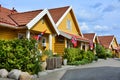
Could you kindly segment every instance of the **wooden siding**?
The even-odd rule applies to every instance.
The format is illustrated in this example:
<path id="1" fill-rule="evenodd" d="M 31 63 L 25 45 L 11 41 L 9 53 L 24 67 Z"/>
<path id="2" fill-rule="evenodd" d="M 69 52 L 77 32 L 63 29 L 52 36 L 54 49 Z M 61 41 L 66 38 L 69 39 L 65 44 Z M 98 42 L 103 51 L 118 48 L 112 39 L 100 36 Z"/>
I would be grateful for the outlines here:
<path id="1" fill-rule="evenodd" d="M 72 13 L 70 11 L 62 21 L 58 27 L 59 30 L 73 34 L 78 34 L 78 32 L 76 28 L 77 27 L 80 27 L 76 25 L 78 24 L 75 24 L 75 22 L 72 15 L 71 16 Z M 71 29 L 67 29 L 67 20 L 70 20 L 71 22 Z"/>
<path id="2" fill-rule="evenodd" d="M 43 17 L 40 21 L 37 21 L 39 22 L 35 24 L 31 30 L 39 32 L 43 32 L 44 30 L 48 30 L 44 33 L 49 33 L 50 35 L 51 31 L 52 26 L 51 28 L 52 24 L 51 26 L 50 21 L 48 21 L 47 17 Z"/>
<path id="3" fill-rule="evenodd" d="M 119 47 L 118 46 L 116 40 L 114 39 L 112 43 L 113 48 Z"/>
<path id="4" fill-rule="evenodd" d="M 62 55 L 64 53 L 65 45 L 66 44 L 56 43 L 54 45 L 54 52 L 59 54 Z"/>
<path id="5" fill-rule="evenodd" d="M 0 28 L 0 39 L 3 40 L 9 40 L 13 39 L 18 38 L 18 33 L 22 33 L 26 35 L 26 34 L 25 30 L 21 30 L 21 32 L 19 29 L 19 31 L 7 28 Z"/>

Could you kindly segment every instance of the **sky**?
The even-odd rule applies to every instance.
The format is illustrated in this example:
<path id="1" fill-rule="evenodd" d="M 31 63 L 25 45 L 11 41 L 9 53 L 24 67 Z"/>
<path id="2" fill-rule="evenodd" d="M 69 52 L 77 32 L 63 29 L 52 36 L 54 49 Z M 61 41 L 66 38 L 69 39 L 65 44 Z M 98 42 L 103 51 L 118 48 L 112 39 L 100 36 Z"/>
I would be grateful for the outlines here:
<path id="1" fill-rule="evenodd" d="M 96 34 L 101 36 L 102 35 L 115 35 L 115 36 L 117 39 L 118 43 L 120 43 L 120 0 L 0 0 L 0 4 L 4 7 L 11 9 L 14 7 L 18 12 L 22 12 L 34 10 L 43 9 L 48 8 L 46 9 L 61 7 L 68 6 L 72 6 L 74 12 L 80 26 L 82 33 L 92 33 L 90 32 L 96 33 Z"/>

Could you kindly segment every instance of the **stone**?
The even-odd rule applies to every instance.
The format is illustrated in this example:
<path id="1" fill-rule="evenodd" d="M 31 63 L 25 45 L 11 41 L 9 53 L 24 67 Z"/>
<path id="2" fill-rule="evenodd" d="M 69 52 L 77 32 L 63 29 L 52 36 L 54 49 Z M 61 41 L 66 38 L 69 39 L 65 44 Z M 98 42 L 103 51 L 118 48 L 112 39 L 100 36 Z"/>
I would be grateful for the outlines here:
<path id="1" fill-rule="evenodd" d="M 8 78 L 9 78 L 17 80 L 19 79 L 21 72 L 21 71 L 22 70 L 15 69 L 11 70 L 8 74 Z"/>
<path id="2" fill-rule="evenodd" d="M 31 80 L 32 79 L 31 75 L 27 72 L 21 72 L 19 79 L 20 80 Z"/>
<path id="3" fill-rule="evenodd" d="M 8 74 L 8 71 L 5 69 L 0 69 L 0 77 L 5 78 L 7 78 Z"/>
<path id="4" fill-rule="evenodd" d="M 30 78 L 34 79 L 38 78 L 36 74 L 30 76 L 32 77 Z"/>
<path id="5" fill-rule="evenodd" d="M 39 77 L 44 76 L 48 74 L 47 72 L 43 71 L 42 72 L 38 72 L 38 78 L 41 78 Z"/>

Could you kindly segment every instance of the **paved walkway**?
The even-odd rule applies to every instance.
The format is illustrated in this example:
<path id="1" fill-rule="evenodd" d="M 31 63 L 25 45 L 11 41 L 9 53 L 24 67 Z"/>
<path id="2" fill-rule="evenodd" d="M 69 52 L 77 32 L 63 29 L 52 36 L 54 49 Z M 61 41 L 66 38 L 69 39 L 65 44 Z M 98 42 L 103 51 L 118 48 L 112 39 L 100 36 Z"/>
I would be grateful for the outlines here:
<path id="1" fill-rule="evenodd" d="M 60 80 L 62 76 L 63 76 L 66 71 L 66 70 L 73 69 L 78 69 L 82 68 L 80 69 L 86 68 L 99 67 L 103 67 L 107 66 L 112 67 L 120 67 L 120 59 L 116 59 L 118 58 L 114 59 L 110 59 L 104 60 L 105 59 L 100 59 L 96 62 L 91 63 L 89 64 L 77 66 L 63 66 L 62 68 L 54 70 L 45 71 L 46 74 L 41 75 L 39 79 L 36 80 Z"/>
<path id="2" fill-rule="evenodd" d="M 60 80 L 63 75 L 64 75 L 67 70 L 74 69 L 80 69 L 87 68 L 100 67 L 109 67 L 107 66 L 112 67 L 120 67 L 120 59 L 114 58 L 115 59 L 111 59 L 103 60 L 105 59 L 100 59 L 96 62 L 90 63 L 90 64 L 75 66 L 67 66 L 69 65 L 65 66 L 62 66 L 62 68 L 60 68 L 52 70 L 47 70 L 43 72 L 41 72 L 40 78 L 34 80 Z M 4 80 L 8 80 L 9 79 L 5 79 Z M 1 80 L 3 80 L 3 79 L 0 79 Z"/>

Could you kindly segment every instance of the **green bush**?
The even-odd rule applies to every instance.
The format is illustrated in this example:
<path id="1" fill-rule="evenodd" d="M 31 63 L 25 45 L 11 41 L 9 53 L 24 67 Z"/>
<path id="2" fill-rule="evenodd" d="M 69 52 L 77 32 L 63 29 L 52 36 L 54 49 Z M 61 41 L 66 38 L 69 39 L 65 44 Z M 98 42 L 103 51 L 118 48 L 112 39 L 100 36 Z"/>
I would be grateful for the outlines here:
<path id="1" fill-rule="evenodd" d="M 112 58 L 113 57 L 112 52 L 111 50 L 107 49 L 106 52 L 106 54 L 108 58 Z"/>
<path id="2" fill-rule="evenodd" d="M 68 65 L 83 65 L 88 63 L 90 62 L 86 59 L 82 59 L 84 60 L 78 61 L 69 62 Z"/>
<path id="3" fill-rule="evenodd" d="M 38 64 L 39 68 L 36 69 L 40 70 L 41 69 L 39 65 L 40 63 L 39 59 L 37 59 L 41 56 L 37 55 L 36 51 L 37 53 L 37 48 L 36 50 L 35 45 L 36 41 L 34 40 L 20 39 L 16 39 L 14 40 L 10 40 L 4 41 L 6 40 L 0 40 L 0 60 L 1 64 L 0 65 L 0 69 L 3 68 L 7 69 L 9 71 L 12 69 L 19 69 L 23 71 L 26 71 L 32 73 L 36 72 L 35 70 L 35 66 L 36 68 Z"/>
<path id="4" fill-rule="evenodd" d="M 66 48 L 65 51 L 65 55 L 64 53 L 63 58 L 67 58 L 68 62 L 68 64 L 73 65 L 86 64 L 92 62 L 94 59 L 94 53 L 90 51 L 87 51 L 87 52 L 83 50 L 81 50 L 78 48 Z"/>
<path id="5" fill-rule="evenodd" d="M 95 55 L 99 57 L 97 58 L 101 58 L 106 59 L 107 58 L 106 49 L 102 46 L 98 44 L 96 46 L 96 52 L 97 54 Z"/>

